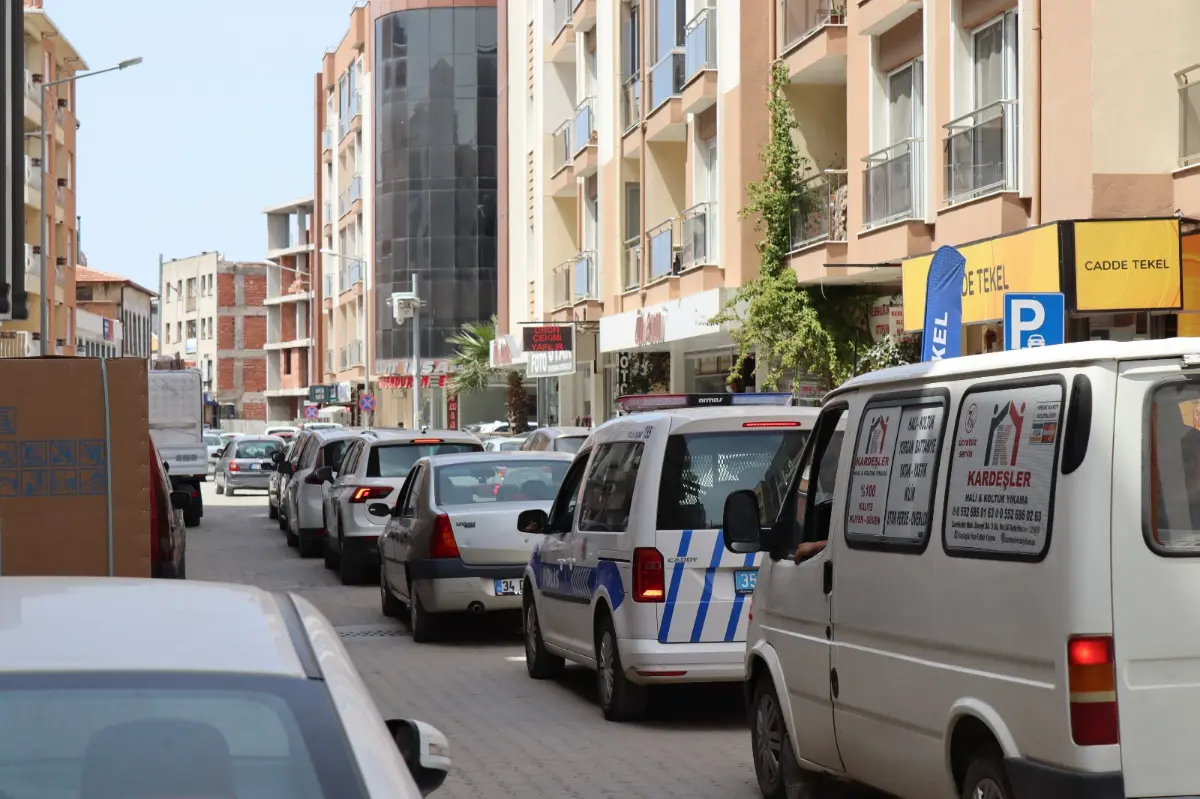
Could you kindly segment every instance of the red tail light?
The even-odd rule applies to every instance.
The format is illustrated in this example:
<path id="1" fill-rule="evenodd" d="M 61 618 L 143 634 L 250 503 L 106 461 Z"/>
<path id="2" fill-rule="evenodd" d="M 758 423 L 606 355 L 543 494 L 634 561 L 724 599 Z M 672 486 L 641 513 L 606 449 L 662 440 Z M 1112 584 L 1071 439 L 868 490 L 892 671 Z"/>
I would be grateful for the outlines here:
<path id="1" fill-rule="evenodd" d="M 386 498 L 392 493 L 393 489 L 387 486 L 366 486 L 356 488 L 349 501 L 355 504 L 361 504 L 373 500 L 378 500 Z"/>
<path id="2" fill-rule="evenodd" d="M 449 517 L 445 514 L 440 514 L 435 520 L 431 550 L 431 558 L 460 558 L 460 554 Z"/>
<path id="3" fill-rule="evenodd" d="M 637 602 L 663 602 L 665 597 L 665 573 L 663 556 L 656 548 L 648 547 L 635 548 L 633 555 L 633 599 Z"/>
<path id="4" fill-rule="evenodd" d="M 743 423 L 743 428 L 771 428 L 794 427 L 800 427 L 801 423 L 797 421 L 749 421 Z"/>
<path id="5" fill-rule="evenodd" d="M 1076 636 L 1068 640 L 1068 683 L 1072 739 L 1078 746 L 1114 745 L 1119 743 L 1119 728 L 1116 690 L 1114 646 L 1112 636 Z"/>
<path id="6" fill-rule="evenodd" d="M 236 461 L 230 461 L 228 466 L 228 470 L 234 472 L 240 471 L 240 467 Z"/>

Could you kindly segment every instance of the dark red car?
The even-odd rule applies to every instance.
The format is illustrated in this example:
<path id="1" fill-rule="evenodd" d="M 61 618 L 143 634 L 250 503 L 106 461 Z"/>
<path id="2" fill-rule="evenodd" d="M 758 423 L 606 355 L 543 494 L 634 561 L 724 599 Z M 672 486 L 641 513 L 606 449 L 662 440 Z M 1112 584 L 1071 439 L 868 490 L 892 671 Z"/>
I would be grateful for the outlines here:
<path id="1" fill-rule="evenodd" d="M 153 578 L 186 579 L 186 528 L 182 513 L 191 504 L 192 496 L 186 491 L 173 491 L 168 476 L 169 468 L 151 440 L 150 445 L 150 484 L 151 562 Z"/>

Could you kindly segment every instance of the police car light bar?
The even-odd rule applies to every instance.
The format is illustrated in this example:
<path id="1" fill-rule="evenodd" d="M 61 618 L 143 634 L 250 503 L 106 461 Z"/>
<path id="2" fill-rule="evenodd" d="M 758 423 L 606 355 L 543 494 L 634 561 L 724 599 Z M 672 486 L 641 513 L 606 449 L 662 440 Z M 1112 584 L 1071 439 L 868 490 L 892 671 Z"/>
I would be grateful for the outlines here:
<path id="1" fill-rule="evenodd" d="M 628 395 L 617 398 L 618 407 L 625 413 L 698 407 L 747 406 L 786 406 L 792 404 L 792 395 L 786 391 L 773 393 L 724 393 L 702 394 L 660 394 Z"/>

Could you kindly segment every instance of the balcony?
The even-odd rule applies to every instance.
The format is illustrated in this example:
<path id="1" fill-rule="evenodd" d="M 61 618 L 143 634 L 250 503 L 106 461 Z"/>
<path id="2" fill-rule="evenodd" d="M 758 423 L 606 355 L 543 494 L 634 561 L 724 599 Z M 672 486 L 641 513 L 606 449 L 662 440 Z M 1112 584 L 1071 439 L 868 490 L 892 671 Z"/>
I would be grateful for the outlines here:
<path id="1" fill-rule="evenodd" d="M 649 263 L 646 278 L 646 283 L 652 283 L 656 281 L 678 273 L 676 242 L 676 228 L 678 224 L 678 219 L 669 219 L 648 231 L 647 238 L 649 253 Z"/>
<path id="2" fill-rule="evenodd" d="M 333 132 L 332 127 L 326 127 L 323 132 L 322 137 L 322 151 L 331 151 L 333 146 Z"/>
<path id="3" fill-rule="evenodd" d="M 593 250 L 580 253 L 573 261 L 571 269 L 571 300 L 573 304 L 589 301 L 599 301 L 597 259 L 596 254 Z"/>
<path id="4" fill-rule="evenodd" d="M 361 97 L 360 92 L 354 91 L 349 93 L 347 105 L 339 117 L 338 123 L 339 127 L 339 141 L 344 141 L 349 133 L 359 128 L 361 124 L 360 120 L 361 112 Z"/>
<path id="5" fill-rule="evenodd" d="M 24 244 L 25 277 L 25 288 L 27 292 L 40 293 L 40 282 L 42 271 L 42 257 L 39 246 Z"/>
<path id="6" fill-rule="evenodd" d="M 646 135 L 648 140 L 681 141 L 686 140 L 686 117 L 680 99 L 684 84 L 685 66 L 685 56 L 683 50 L 674 50 L 661 59 L 650 71 L 650 100 L 647 118 Z"/>
<path id="7" fill-rule="evenodd" d="M 24 71 L 24 96 L 31 101 L 39 108 L 42 106 L 43 98 L 42 83 L 34 79 L 34 74 L 28 70 Z"/>
<path id="8" fill-rule="evenodd" d="M 909 138 L 891 145 L 863 158 L 864 200 L 863 212 L 864 228 L 871 229 L 887 225 L 917 216 L 923 200 L 921 177 L 922 164 L 921 151 L 923 140 L 919 138 Z"/>
<path id="9" fill-rule="evenodd" d="M 571 0 L 573 6 L 572 15 L 572 29 L 577 34 L 590 30 L 595 26 L 597 19 L 597 0 Z"/>
<path id="10" fill-rule="evenodd" d="M 630 291 L 638 288 L 642 282 L 642 251 L 641 236 L 636 236 L 624 242 L 623 273 L 623 291 Z"/>
<path id="11" fill-rule="evenodd" d="M 597 153 L 597 136 L 593 108 L 593 97 L 587 97 L 576 107 L 571 136 L 572 140 L 574 173 L 576 177 L 588 177 L 598 170 Z"/>
<path id="12" fill-rule="evenodd" d="M 622 151 L 625 158 L 636 158 L 640 152 L 641 144 L 641 137 L 628 135 L 636 130 L 642 119 L 642 97 L 643 91 L 641 73 L 626 77 L 621 90 L 621 119 L 623 135 Z"/>
<path id="13" fill-rule="evenodd" d="M 355 174 L 352 179 L 348 191 L 348 201 L 351 204 L 361 199 L 361 175 Z"/>
<path id="14" fill-rule="evenodd" d="M 574 10 L 575 0 L 552 0 L 552 29 L 556 37 L 562 33 L 572 23 Z"/>
<path id="15" fill-rule="evenodd" d="M 684 211 L 681 217 L 682 239 L 679 257 L 681 270 L 716 262 L 716 203 L 707 202 L 696 205 Z"/>
<path id="16" fill-rule="evenodd" d="M 25 186 L 36 191 L 40 191 L 42 186 L 43 172 L 39 158 L 25 156 Z"/>
<path id="17" fill-rule="evenodd" d="M 569 119 L 561 124 L 551 135 L 550 154 L 551 164 L 551 176 L 549 181 L 548 194 L 558 197 L 574 197 L 577 190 L 573 165 L 572 131 L 575 119 Z"/>
<path id="18" fill-rule="evenodd" d="M 795 252 L 825 242 L 845 242 L 847 238 L 847 218 L 848 190 L 846 170 L 826 170 L 805 180 L 800 187 L 805 200 L 792 216 L 790 238 L 791 251 Z"/>
<path id="19" fill-rule="evenodd" d="M 352 262 L 341 268 L 339 285 L 340 293 L 345 293 L 363 281 L 362 271 L 362 265 L 357 262 Z"/>
<path id="20" fill-rule="evenodd" d="M 324 373 L 334 373 L 334 352 L 331 348 L 324 351 Z"/>
<path id="21" fill-rule="evenodd" d="M 55 195 L 56 205 L 60 206 L 60 207 L 65 205 L 65 188 L 62 184 L 55 185 Z"/>
<path id="22" fill-rule="evenodd" d="M 572 63 L 575 58 L 575 31 L 572 24 L 574 7 L 574 0 L 551 0 L 551 21 L 550 42 L 547 48 L 545 60 L 557 63 Z"/>
<path id="23" fill-rule="evenodd" d="M 13 358 L 36 357 L 41 355 L 39 338 L 37 333 L 21 331 L 7 331 L 0 331 L 0 358 Z"/>
<path id="24" fill-rule="evenodd" d="M 571 302 L 570 295 L 570 272 L 574 259 L 557 264 L 552 270 L 552 293 L 553 309 L 557 311 L 569 306 Z"/>
<path id="25" fill-rule="evenodd" d="M 791 80 L 796 83 L 845 83 L 847 49 L 846 0 L 780 0 L 777 20 L 779 49 Z"/>
<path id="26" fill-rule="evenodd" d="M 685 83 L 682 93 L 684 113 L 700 113 L 716 103 L 717 95 L 717 13 L 715 5 L 701 9 L 685 28 L 684 61 Z"/>
<path id="27" fill-rule="evenodd" d="M 363 349 L 363 340 L 357 339 L 350 344 L 341 346 L 339 352 L 339 371 L 343 371 L 354 368 L 360 367 L 364 365 Z M 327 356 L 332 356 L 331 352 L 327 351 Z"/>
<path id="28" fill-rule="evenodd" d="M 333 220 L 332 211 L 332 200 L 325 200 L 323 207 L 323 220 L 325 225 L 331 225 Z"/>
<path id="29" fill-rule="evenodd" d="M 1200 164 L 1200 64 L 1175 73 L 1178 86 L 1180 108 L 1179 167 L 1186 168 Z"/>
<path id="30" fill-rule="evenodd" d="M 1018 178 L 1018 149 L 1017 122 L 1018 106 L 1016 101 L 1005 100 L 991 103 L 944 125 L 946 136 L 944 144 L 945 166 L 945 204 L 952 205 L 970 201 L 990 194 L 1016 190 Z"/>

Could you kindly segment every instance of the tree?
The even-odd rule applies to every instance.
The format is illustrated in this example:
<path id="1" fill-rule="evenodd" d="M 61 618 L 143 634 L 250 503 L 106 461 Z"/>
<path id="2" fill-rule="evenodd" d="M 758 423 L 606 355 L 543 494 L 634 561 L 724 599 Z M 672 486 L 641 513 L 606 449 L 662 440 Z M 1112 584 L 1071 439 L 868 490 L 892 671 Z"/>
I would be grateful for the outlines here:
<path id="1" fill-rule="evenodd" d="M 501 371 L 490 366 L 490 355 L 491 343 L 496 337 L 497 318 L 493 316 L 488 322 L 464 323 L 460 332 L 446 339 L 456 349 L 451 359 L 456 368 L 449 383 L 453 391 L 458 394 L 468 394 L 482 391 L 497 381 Z"/>
<path id="2" fill-rule="evenodd" d="M 507 376 L 507 384 L 508 390 L 506 402 L 506 408 L 510 430 L 514 435 L 522 433 L 528 428 L 528 419 L 527 396 L 524 385 L 522 373 L 518 370 L 509 370 Z"/>

